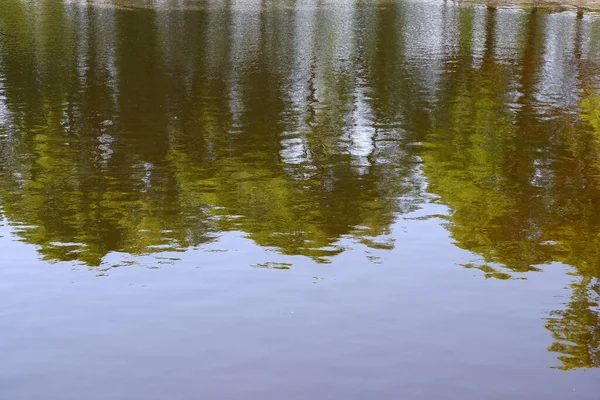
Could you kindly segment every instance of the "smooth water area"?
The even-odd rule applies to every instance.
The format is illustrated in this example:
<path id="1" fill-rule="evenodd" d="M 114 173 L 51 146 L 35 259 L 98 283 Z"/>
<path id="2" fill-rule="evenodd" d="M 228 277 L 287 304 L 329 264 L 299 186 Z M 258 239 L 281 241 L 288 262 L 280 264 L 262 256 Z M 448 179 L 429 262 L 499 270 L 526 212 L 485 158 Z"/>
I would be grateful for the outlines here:
<path id="1" fill-rule="evenodd" d="M 586 12 L 490 7 L 446 1 L 326 1 L 318 0 L 120 1 L 0 0 L 0 400 L 345 399 L 557 399 L 600 399 L 600 16 Z"/>

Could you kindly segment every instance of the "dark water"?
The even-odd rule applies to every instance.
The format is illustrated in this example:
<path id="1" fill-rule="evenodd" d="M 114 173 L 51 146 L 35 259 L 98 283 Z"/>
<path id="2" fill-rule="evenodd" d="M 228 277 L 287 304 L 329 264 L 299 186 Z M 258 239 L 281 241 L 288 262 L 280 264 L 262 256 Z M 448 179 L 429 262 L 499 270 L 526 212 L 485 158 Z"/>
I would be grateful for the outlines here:
<path id="1" fill-rule="evenodd" d="M 440 1 L 163 1 L 134 3 L 1 0 L 0 9 L 0 399 L 146 399 L 600 399 L 600 17 L 590 13 L 488 7 Z"/>

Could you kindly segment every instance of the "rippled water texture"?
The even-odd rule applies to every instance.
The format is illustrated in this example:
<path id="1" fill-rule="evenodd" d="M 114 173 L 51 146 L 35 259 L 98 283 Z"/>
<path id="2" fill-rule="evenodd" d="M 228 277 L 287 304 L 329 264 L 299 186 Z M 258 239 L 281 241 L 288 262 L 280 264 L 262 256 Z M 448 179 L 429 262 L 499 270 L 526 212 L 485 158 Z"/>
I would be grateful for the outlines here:
<path id="1" fill-rule="evenodd" d="M 0 9 L 0 400 L 346 399 L 473 400 L 490 399 L 599 399 L 600 387 L 600 16 L 588 13 L 462 5 L 449 1 L 149 1 L 1 0 Z"/>

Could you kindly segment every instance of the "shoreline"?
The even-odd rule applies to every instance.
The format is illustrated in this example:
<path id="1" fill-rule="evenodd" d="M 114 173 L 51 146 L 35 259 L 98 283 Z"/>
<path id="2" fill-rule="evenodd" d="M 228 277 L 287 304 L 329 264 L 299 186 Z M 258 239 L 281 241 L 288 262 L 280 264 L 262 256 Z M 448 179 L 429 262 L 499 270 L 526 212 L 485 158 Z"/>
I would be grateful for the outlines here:
<path id="1" fill-rule="evenodd" d="M 478 4 L 495 7 L 539 8 L 542 8 L 557 11 L 587 11 L 596 12 L 600 11 L 600 0 L 549 0 L 487 0 L 479 1 L 475 0 L 473 1 L 465 1 L 465 3 Z"/>
<path id="2" fill-rule="evenodd" d="M 560 12 L 568 11 L 589 12 L 600 12 L 600 0 L 438 0 L 439 2 L 450 3 L 454 3 L 460 6 L 480 5 L 494 7 L 511 7 L 528 9 L 529 8 L 537 8 Z M 152 0 L 88 0 L 88 4 L 92 4 L 102 7 L 126 9 L 145 9 L 157 7 L 162 8 L 195 10 L 210 9 L 218 6 L 219 2 L 209 3 L 199 0 L 188 0 L 183 4 L 166 6 L 163 4 L 157 4 Z M 353 0 L 364 2 L 377 2 L 377 0 Z M 75 0 L 66 0 L 67 3 L 75 3 Z M 337 2 L 336 1 L 326 1 L 325 4 Z M 392 2 L 396 0 L 383 0 L 386 2 Z"/>

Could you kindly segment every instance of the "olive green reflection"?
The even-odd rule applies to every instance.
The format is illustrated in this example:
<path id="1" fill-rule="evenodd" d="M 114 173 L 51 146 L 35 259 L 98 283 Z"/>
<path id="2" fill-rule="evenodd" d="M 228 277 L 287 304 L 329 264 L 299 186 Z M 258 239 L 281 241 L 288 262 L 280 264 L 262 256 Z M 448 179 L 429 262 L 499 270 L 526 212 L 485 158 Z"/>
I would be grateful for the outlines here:
<path id="1" fill-rule="evenodd" d="M 364 115 L 354 107 L 362 76 L 351 76 L 352 66 L 340 69 L 330 63 L 335 42 L 313 50 L 318 37 L 329 32 L 304 33 L 290 29 L 287 22 L 295 17 L 302 24 L 312 24 L 330 17 L 324 12 L 296 16 L 293 9 L 273 10 L 250 19 L 226 6 L 209 12 L 175 13 L 146 9 L 133 12 L 110 8 L 82 7 L 43 0 L 34 6 L 10 0 L 2 13 L 2 27 L 12 35 L 2 40 L 2 72 L 6 102 L 2 132 L 10 138 L 2 141 L 2 208 L 25 241 L 36 244 L 46 260 L 75 260 L 98 266 L 108 252 L 116 251 L 134 254 L 190 248 L 212 240 L 221 231 L 240 230 L 260 245 L 273 247 L 283 254 L 305 255 L 322 262 L 344 250 L 338 240 L 351 237 L 369 246 L 390 247 L 389 239 L 376 239 L 387 233 L 396 213 L 411 209 L 411 203 L 396 200 L 416 189 L 414 156 L 401 150 L 403 138 L 396 132 L 388 140 L 397 139 L 392 148 L 373 148 L 373 132 L 350 126 Z M 296 45 L 309 47 L 309 57 L 295 53 Z M 291 94 L 293 85 L 301 85 L 296 99 Z M 179 31 L 186 31 L 186 40 L 182 42 Z"/>
<path id="2" fill-rule="evenodd" d="M 185 249 L 215 240 L 222 231 L 241 231 L 258 244 L 291 255 L 304 255 L 323 263 L 345 250 L 340 240 L 349 238 L 375 248 L 392 248 L 391 225 L 397 217 L 425 202 L 425 190 L 451 209 L 446 226 L 457 246 L 480 256 L 483 262 L 466 266 L 481 269 L 487 277 L 507 279 L 558 261 L 573 267 L 572 295 L 564 309 L 550 314 L 545 324 L 557 341 L 549 350 L 559 353 L 560 369 L 600 367 L 600 324 L 598 307 L 600 268 L 600 102 L 597 72 L 600 65 L 600 21 L 579 15 L 560 16 L 537 9 L 510 13 L 499 9 L 410 2 L 348 2 L 346 8 L 320 2 L 273 4 L 266 2 L 222 2 L 202 10 L 178 11 L 158 7 L 135 10 L 67 4 L 51 0 L 32 3 L 5 0 L 0 15 L 0 206 L 22 240 L 36 245 L 45 259 L 100 265 L 110 251 L 134 254 Z"/>
<path id="3" fill-rule="evenodd" d="M 551 312 L 546 325 L 556 340 L 549 350 L 559 352 L 562 369 L 600 367 L 599 279 L 600 275 L 600 133 L 598 129 L 598 95 L 585 95 L 595 90 L 592 71 L 598 66 L 598 58 L 584 53 L 581 34 L 583 21 L 574 19 L 569 50 L 572 57 L 552 67 L 565 69 L 559 77 L 575 95 L 572 99 L 552 95 L 551 91 L 565 88 L 554 85 L 546 64 L 555 43 L 543 43 L 553 16 L 535 9 L 521 19 L 522 38 L 514 50 L 514 63 L 500 63 L 494 49 L 497 45 L 500 20 L 496 9 L 488 9 L 484 18 L 483 48 L 477 69 L 461 64 L 454 64 L 440 81 L 442 99 L 436 111 L 434 121 L 425 136 L 426 147 L 423 153 L 423 170 L 430 184 L 429 190 L 440 196 L 440 200 L 451 207 L 448 228 L 457 246 L 481 255 L 484 263 L 467 266 L 481 269 L 489 277 L 506 279 L 554 262 L 561 262 L 573 266 L 575 278 L 572 284 L 572 295 L 564 311 Z M 459 50 L 472 59 L 473 48 L 467 45 Z"/>

